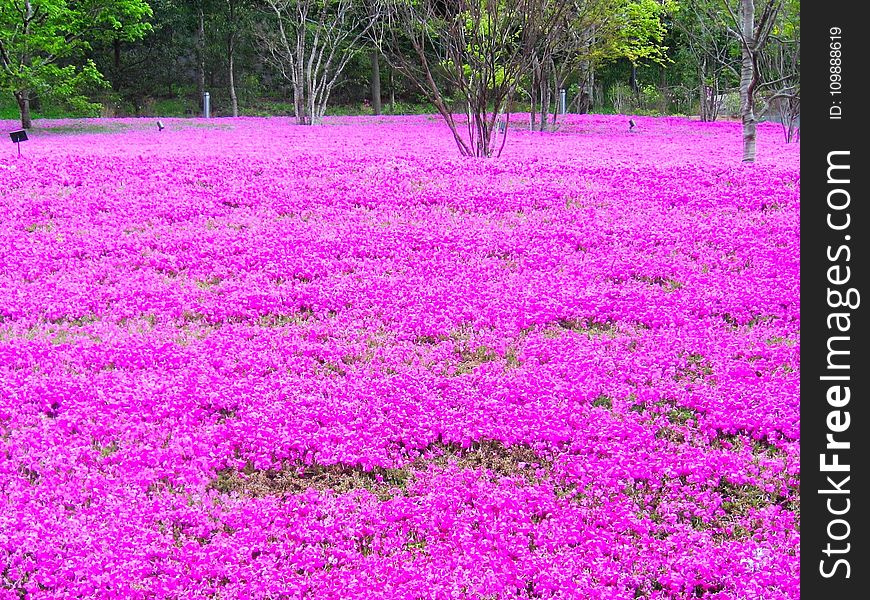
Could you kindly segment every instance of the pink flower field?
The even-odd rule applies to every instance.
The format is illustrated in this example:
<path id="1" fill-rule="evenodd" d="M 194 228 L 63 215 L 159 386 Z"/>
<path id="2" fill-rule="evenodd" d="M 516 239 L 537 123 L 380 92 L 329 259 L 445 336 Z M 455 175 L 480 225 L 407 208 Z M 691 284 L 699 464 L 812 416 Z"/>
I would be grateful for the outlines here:
<path id="1" fill-rule="evenodd" d="M 44 598 L 277 599 L 508 599 L 512 598 L 772 600 L 799 599 L 800 494 L 799 489 L 799 144 L 785 144 L 779 125 L 760 125 L 758 163 L 740 164 L 740 124 L 640 117 L 631 133 L 625 116 L 569 116 L 555 134 L 512 129 L 503 155 L 496 159 L 460 159 L 444 124 L 432 116 L 331 118 L 321 127 L 295 127 L 288 118 L 188 120 L 134 120 L 37 121 L 19 157 L 7 139 L 0 153 L 0 599 Z"/>

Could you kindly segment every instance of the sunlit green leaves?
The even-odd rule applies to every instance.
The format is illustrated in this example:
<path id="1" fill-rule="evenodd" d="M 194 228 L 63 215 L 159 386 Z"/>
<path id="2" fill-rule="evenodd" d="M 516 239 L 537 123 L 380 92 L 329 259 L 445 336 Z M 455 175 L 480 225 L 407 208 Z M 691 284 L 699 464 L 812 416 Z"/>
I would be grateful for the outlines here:
<path id="1" fill-rule="evenodd" d="M 102 76 L 92 62 L 83 60 L 83 53 L 90 48 L 89 43 L 98 40 L 135 40 L 145 35 L 152 28 L 146 20 L 153 14 L 146 0 L 81 0 L 73 3 L 63 0 L 0 0 L 0 91 L 7 93 L 35 93 L 63 100 L 72 105 L 91 109 L 95 106 L 87 101 L 85 93 L 90 86 L 104 85 Z"/>

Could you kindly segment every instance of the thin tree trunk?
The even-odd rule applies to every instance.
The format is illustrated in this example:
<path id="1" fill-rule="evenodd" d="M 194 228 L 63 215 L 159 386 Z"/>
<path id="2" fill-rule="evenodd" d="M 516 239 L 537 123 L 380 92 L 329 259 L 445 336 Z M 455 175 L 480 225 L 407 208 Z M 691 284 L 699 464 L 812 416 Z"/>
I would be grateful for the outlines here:
<path id="1" fill-rule="evenodd" d="M 633 61 L 631 64 L 630 78 L 629 83 L 631 91 L 635 94 L 635 96 L 639 95 L 639 85 L 637 79 L 637 66 Z"/>
<path id="2" fill-rule="evenodd" d="M 304 35 L 297 32 L 296 37 L 295 62 L 293 73 L 293 90 L 295 115 L 297 124 L 301 125 L 305 125 L 309 124 L 307 118 L 307 107 L 305 101 L 305 73 L 304 69 L 305 59 L 305 54 Z"/>
<path id="3" fill-rule="evenodd" d="M 474 118 L 477 140 L 477 151 L 476 156 L 485 157 L 489 157 L 490 153 L 489 144 L 489 131 L 485 123 L 485 115 L 476 114 Z"/>
<path id="4" fill-rule="evenodd" d="M 120 40 L 116 39 L 113 42 L 113 64 L 114 70 L 113 75 L 112 87 L 115 92 L 119 91 L 121 84 L 120 72 L 121 70 L 121 44 Z"/>
<path id="5" fill-rule="evenodd" d="M 594 71 L 589 61 L 581 61 L 579 71 L 581 78 L 581 84 L 579 88 L 576 102 L 577 112 L 581 114 L 586 114 L 591 107 L 593 91 L 593 85 Z M 572 99 L 572 104 L 575 102 Z"/>
<path id="6" fill-rule="evenodd" d="M 532 73 L 530 91 L 530 108 L 529 129 L 535 132 L 536 126 L 537 106 L 536 102 L 539 91 L 539 85 L 538 81 L 540 76 L 540 70 L 536 60 Z"/>
<path id="7" fill-rule="evenodd" d="M 22 90 L 14 93 L 17 103 L 18 103 L 22 128 L 27 129 L 32 127 L 32 124 L 30 108 L 30 94 L 29 90 Z"/>
<path id="8" fill-rule="evenodd" d="M 710 117 L 709 121 L 713 122 L 717 120 L 720 107 L 719 96 L 720 98 L 718 83 L 718 74 L 714 71 L 711 81 L 712 82 L 709 93 L 710 94 L 709 101 L 708 110 Z"/>
<path id="9" fill-rule="evenodd" d="M 705 72 L 706 62 L 702 60 L 698 67 L 698 77 L 699 85 L 698 89 L 699 97 L 699 117 L 700 121 L 707 122 L 711 119 L 708 110 L 707 87 L 705 81 Z"/>
<path id="10" fill-rule="evenodd" d="M 744 80 L 751 81 L 751 76 L 752 66 L 750 57 L 748 68 L 745 64 L 741 66 L 741 85 L 740 89 L 741 101 L 741 116 L 743 131 L 743 162 L 754 162 L 756 154 L 756 141 L 757 123 L 753 108 L 754 100 L 754 91 L 749 83 L 744 83 Z M 748 69 L 749 75 L 745 73 Z M 746 58 L 742 62 L 746 63 Z"/>
<path id="11" fill-rule="evenodd" d="M 547 114 L 549 106 L 549 86 L 547 85 L 546 76 L 542 76 L 539 82 L 540 94 L 540 123 L 539 130 L 543 132 L 547 127 Z"/>
<path id="12" fill-rule="evenodd" d="M 229 16 L 229 26 L 230 30 L 227 39 L 228 78 L 228 84 L 231 102 L 232 117 L 238 117 L 239 112 L 237 95 L 235 86 L 234 69 L 235 42 L 237 25 L 236 21 L 235 2 L 231 0 L 228 2 Z"/>
<path id="13" fill-rule="evenodd" d="M 234 43 L 231 35 L 228 46 L 228 83 L 231 102 L 232 114 L 233 117 L 239 117 L 239 108 L 237 94 L 235 86 L 234 73 Z"/>
<path id="14" fill-rule="evenodd" d="M 536 127 L 536 115 L 537 117 L 536 106 L 537 90 L 535 85 L 533 84 L 531 91 L 530 99 L 529 124 L 529 130 L 534 131 Z"/>
<path id="15" fill-rule="evenodd" d="M 586 78 L 586 89 L 588 97 L 588 108 L 586 112 L 591 111 L 596 102 L 595 83 L 596 83 L 595 72 L 595 67 L 594 63 L 590 61 L 588 64 L 588 75 Z M 588 46 L 590 52 L 596 41 L 595 28 L 593 25 L 589 39 Z"/>
<path id="16" fill-rule="evenodd" d="M 373 50 L 371 54 L 371 65 L 372 69 L 371 88 L 371 101 L 374 114 L 379 116 L 381 113 L 381 88 L 380 75 L 379 54 L 377 50 Z"/>
<path id="17" fill-rule="evenodd" d="M 562 115 L 562 96 L 561 91 L 565 86 L 565 76 L 560 76 L 554 67 L 553 83 L 554 103 L 554 109 L 551 121 L 551 130 L 555 131 L 559 116 Z M 567 90 L 566 93 L 566 104 L 565 109 L 567 113 Z"/>
<path id="18" fill-rule="evenodd" d="M 206 84 L 205 63 L 205 34 L 204 11 L 201 0 L 198 7 L 198 31 L 196 43 L 197 49 L 198 90 L 200 106 L 204 111 L 204 102 L 203 95 L 205 91 Z"/>
<path id="19" fill-rule="evenodd" d="M 661 94 L 660 103 L 660 112 L 663 116 L 668 114 L 668 90 L 666 74 L 665 68 L 662 66 L 660 66 L 660 84 L 661 88 L 660 90 Z"/>
<path id="20" fill-rule="evenodd" d="M 743 39 L 741 46 L 740 96 L 741 104 L 740 110 L 743 129 L 743 162 L 754 162 L 756 154 L 756 118 L 754 112 L 754 96 L 756 83 L 755 46 L 754 32 L 755 26 L 755 11 L 754 0 L 741 0 L 741 26 Z"/>
<path id="21" fill-rule="evenodd" d="M 390 114 L 395 114 L 395 97 L 394 78 L 393 69 L 391 65 L 388 70 L 389 101 L 389 110 Z"/>
<path id="22" fill-rule="evenodd" d="M 301 81 L 294 82 L 294 105 L 296 120 L 297 124 L 302 125 L 308 124 L 306 117 L 306 106 L 304 100 L 303 85 Z"/>

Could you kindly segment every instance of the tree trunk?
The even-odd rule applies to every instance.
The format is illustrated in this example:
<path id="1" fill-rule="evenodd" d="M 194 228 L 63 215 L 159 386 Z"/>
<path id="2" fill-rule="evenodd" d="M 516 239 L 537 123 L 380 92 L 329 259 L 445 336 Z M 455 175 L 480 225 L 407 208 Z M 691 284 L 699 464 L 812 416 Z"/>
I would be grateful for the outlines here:
<path id="1" fill-rule="evenodd" d="M 543 132 L 547 130 L 547 118 L 550 99 L 549 98 L 549 88 L 546 76 L 542 76 L 540 80 L 540 123 L 539 130 Z"/>
<path id="2" fill-rule="evenodd" d="M 227 53 L 228 65 L 228 85 L 231 103 L 232 117 L 239 117 L 238 99 L 235 85 L 234 68 L 235 40 L 235 33 L 231 32 L 228 37 Z"/>
<path id="3" fill-rule="evenodd" d="M 29 90 L 22 90 L 14 93 L 14 95 L 18 104 L 22 128 L 27 129 L 31 127 L 32 123 L 30 109 L 30 95 Z"/>
<path id="4" fill-rule="evenodd" d="M 490 132 L 486 124 L 486 120 L 485 115 L 477 114 L 474 115 L 474 119 L 477 141 L 477 149 L 476 156 L 483 157 L 490 157 Z"/>
<path id="5" fill-rule="evenodd" d="M 756 61 L 755 18 L 755 11 L 754 0 L 741 0 L 741 33 L 743 38 L 741 46 L 740 97 L 740 110 L 743 129 L 743 162 L 754 162 L 756 155 L 756 118 L 754 112 L 754 95 L 757 82 L 756 76 L 757 70 Z"/>
<path id="6" fill-rule="evenodd" d="M 196 40 L 198 80 L 198 90 L 200 106 L 204 111 L 204 102 L 203 95 L 205 91 L 206 82 L 205 65 L 205 34 L 204 11 L 201 0 L 198 7 L 198 31 Z"/>
<path id="7" fill-rule="evenodd" d="M 594 67 L 590 67 L 589 71 L 587 87 L 588 105 L 588 110 L 592 110 L 596 102 L 595 79 L 595 71 Z"/>
<path id="8" fill-rule="evenodd" d="M 25 89 L 13 92 L 18 105 L 22 129 L 29 129 L 32 125 L 31 117 L 30 94 L 30 90 Z M 24 36 L 29 35 L 29 24 L 34 15 L 33 9 L 30 2 L 26 2 L 25 7 L 26 23 L 24 29 Z M 26 68 L 31 67 L 31 57 L 28 52 L 21 57 L 21 64 Z"/>
<path id="9" fill-rule="evenodd" d="M 294 108 L 296 123 L 300 125 L 304 125 L 307 124 L 306 119 L 306 107 L 304 101 L 303 89 L 301 82 L 294 82 L 293 88 Z"/>
<path id="10" fill-rule="evenodd" d="M 229 13 L 229 22 L 230 30 L 227 39 L 228 78 L 228 84 L 231 103 L 232 116 L 237 118 L 239 113 L 238 106 L 238 100 L 235 86 L 234 69 L 235 42 L 237 25 L 236 21 L 235 4 L 232 0 L 228 3 Z"/>
<path id="11" fill-rule="evenodd" d="M 561 114 L 562 109 L 561 98 L 561 90 L 564 84 L 564 82 L 559 81 L 559 79 L 554 73 L 553 84 L 554 104 L 553 102 L 554 109 L 551 116 L 551 130 L 554 131 L 556 130 L 558 115 Z"/>
<path id="12" fill-rule="evenodd" d="M 741 118 L 743 129 L 743 162 L 754 162 L 756 154 L 756 137 L 757 123 L 753 108 L 754 100 L 754 91 L 748 82 L 751 81 L 751 73 L 752 69 L 751 58 L 749 67 L 741 65 L 741 84 L 740 88 L 741 102 Z M 750 74 L 746 75 L 746 70 L 750 70 Z M 747 59 L 743 59 L 744 64 Z"/>
<path id="13" fill-rule="evenodd" d="M 305 100 L 305 73 L 304 66 L 305 62 L 304 45 L 304 38 L 297 32 L 296 39 L 295 58 L 292 75 L 294 107 L 295 118 L 298 125 L 305 125 L 309 124 L 307 117 L 307 106 Z"/>
<path id="14" fill-rule="evenodd" d="M 703 122 L 709 122 L 710 120 L 708 113 L 707 92 L 707 88 L 702 79 L 699 85 L 699 120 Z"/>
<path id="15" fill-rule="evenodd" d="M 389 110 L 390 114 L 395 114 L 395 96 L 394 79 L 393 70 L 392 66 L 389 66 L 388 71 L 389 100 Z"/>
<path id="16" fill-rule="evenodd" d="M 118 92 L 121 86 L 121 79 L 120 75 L 121 71 L 121 44 L 120 40 L 116 39 L 113 42 L 113 76 L 112 87 L 115 92 Z"/>
<path id="17" fill-rule="evenodd" d="M 535 64 L 532 71 L 530 91 L 530 108 L 529 129 L 534 132 L 536 128 L 536 118 L 537 114 L 536 101 L 539 91 L 539 87 L 540 70 L 536 59 Z"/>
<path id="18" fill-rule="evenodd" d="M 381 113 L 381 88 L 380 75 L 379 54 L 377 50 L 373 50 L 371 54 L 371 65 L 372 69 L 371 88 L 371 101 L 374 114 L 379 116 Z"/>
<path id="19" fill-rule="evenodd" d="M 589 60 L 585 89 L 588 99 L 588 108 L 586 112 L 591 111 L 597 100 L 598 94 L 596 94 L 595 86 L 596 82 L 595 71 L 595 66 L 593 62 Z M 588 46 L 589 52 L 593 48 L 596 41 L 595 28 L 593 25 L 589 39 Z"/>
<path id="20" fill-rule="evenodd" d="M 530 103 L 529 122 L 529 129 L 534 132 L 536 125 L 536 104 L 537 90 L 534 84 L 531 89 Z"/>
<path id="21" fill-rule="evenodd" d="M 708 88 L 705 81 L 705 70 L 706 62 L 702 61 L 698 67 L 699 95 L 699 119 L 703 122 L 707 122 L 711 121 L 709 111 Z"/>
<path id="22" fill-rule="evenodd" d="M 594 70 L 590 61 L 581 61 L 579 72 L 582 78 L 577 101 L 577 112 L 581 114 L 585 114 L 589 112 L 592 104 L 594 91 Z"/>
<path id="23" fill-rule="evenodd" d="M 661 93 L 659 110 L 662 115 L 667 115 L 669 106 L 668 97 L 668 90 L 666 72 L 664 67 L 660 65 L 660 79 Z"/>
<path id="24" fill-rule="evenodd" d="M 238 100 L 235 86 L 234 75 L 234 45 L 232 41 L 230 41 L 228 50 L 228 83 L 231 102 L 232 114 L 233 117 L 238 117 L 239 113 Z"/>
<path id="25" fill-rule="evenodd" d="M 323 123 L 323 118 L 325 116 L 330 90 L 328 85 L 320 97 L 313 102 L 313 107 L 314 107 L 312 115 L 311 124 L 315 125 L 319 125 Z"/>

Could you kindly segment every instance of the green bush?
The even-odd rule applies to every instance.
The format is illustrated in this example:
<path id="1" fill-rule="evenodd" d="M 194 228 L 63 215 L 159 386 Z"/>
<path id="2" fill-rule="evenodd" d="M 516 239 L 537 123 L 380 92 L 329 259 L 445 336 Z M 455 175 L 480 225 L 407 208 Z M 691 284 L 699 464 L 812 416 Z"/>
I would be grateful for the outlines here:
<path id="1" fill-rule="evenodd" d="M 732 117 L 736 117 L 740 115 L 740 97 L 738 92 L 725 93 L 723 98 L 721 112 L 726 115 Z"/>
<path id="2" fill-rule="evenodd" d="M 633 102 L 633 93 L 631 89 L 627 84 L 621 83 L 616 83 L 610 87 L 607 93 L 607 99 L 610 106 L 616 114 L 624 114 L 631 111 Z"/>
<path id="3" fill-rule="evenodd" d="M 43 100 L 38 105 L 38 109 L 32 106 L 31 111 L 31 117 L 34 119 L 46 119 L 79 118 L 98 116 L 98 111 L 94 111 L 83 107 L 71 107 Z M 20 119 L 20 115 L 18 105 L 14 98 L 10 95 L 9 97 L 0 97 L 0 119 L 7 120 L 16 120 Z"/>

